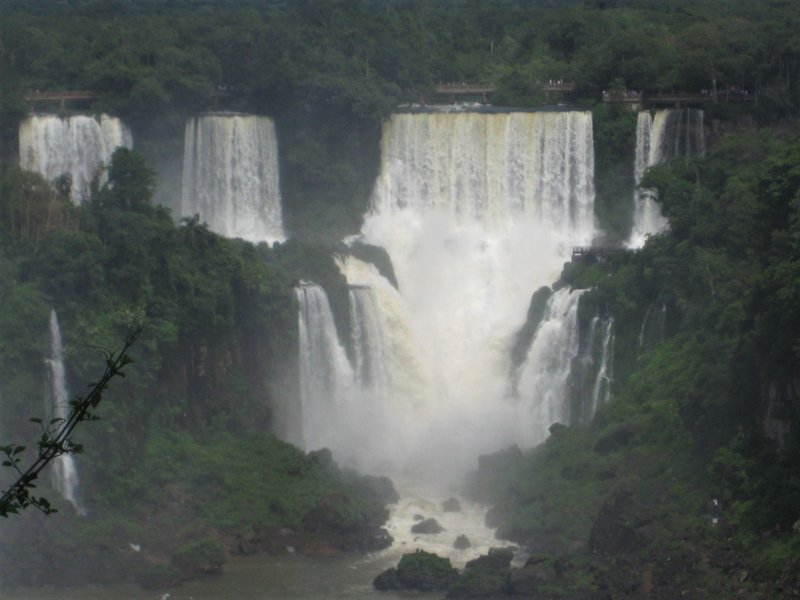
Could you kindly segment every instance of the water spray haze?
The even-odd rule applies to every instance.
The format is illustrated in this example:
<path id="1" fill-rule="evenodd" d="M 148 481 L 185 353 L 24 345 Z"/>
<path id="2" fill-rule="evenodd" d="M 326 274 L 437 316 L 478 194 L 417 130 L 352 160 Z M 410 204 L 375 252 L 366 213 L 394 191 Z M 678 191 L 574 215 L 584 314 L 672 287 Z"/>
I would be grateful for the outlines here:
<path id="1" fill-rule="evenodd" d="M 453 481 L 475 465 L 476 456 L 515 443 L 528 446 L 541 442 L 550 424 L 564 416 L 556 408 L 565 395 L 563 364 L 550 381 L 523 387 L 516 397 L 509 395 L 510 348 L 514 334 L 524 322 L 532 292 L 556 279 L 573 246 L 590 243 L 594 233 L 592 115 L 580 112 L 478 114 L 433 112 L 395 115 L 384 125 L 381 169 L 361 234 L 362 241 L 385 248 L 391 258 L 400 288 L 396 289 L 372 266 L 347 256 L 337 261 L 349 284 L 355 367 L 347 398 L 328 422 L 329 427 L 345 434 L 333 440 L 328 433 L 306 439 L 313 446 L 329 443 L 338 459 L 349 459 L 365 470 L 381 469 L 427 481 Z M 547 323 L 546 345 L 554 361 L 576 351 L 577 294 L 564 290 Z M 530 352 L 528 362 L 544 361 L 546 351 Z M 526 365 L 526 372 L 536 372 L 537 365 Z M 310 410 L 315 401 L 305 398 Z"/>

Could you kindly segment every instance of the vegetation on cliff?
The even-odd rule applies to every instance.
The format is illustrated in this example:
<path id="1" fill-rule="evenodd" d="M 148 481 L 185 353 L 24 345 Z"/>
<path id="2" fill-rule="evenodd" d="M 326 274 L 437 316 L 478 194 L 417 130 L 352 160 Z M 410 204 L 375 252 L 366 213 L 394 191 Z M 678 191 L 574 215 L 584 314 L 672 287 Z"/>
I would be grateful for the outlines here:
<path id="1" fill-rule="evenodd" d="M 365 491 L 371 484 L 339 471 L 324 454 L 307 456 L 269 436 L 278 397 L 297 384 L 292 359 L 297 330 L 292 285 L 309 278 L 327 288 L 340 329 L 347 323 L 346 288 L 325 243 L 357 231 L 378 167 L 380 125 L 396 104 L 430 97 L 436 82 L 493 82 L 498 105 L 547 104 L 544 81 L 575 81 L 571 102 L 594 110 L 599 219 L 611 243 L 624 239 L 629 225 L 634 134 L 632 113 L 599 102 L 603 90 L 706 92 L 715 145 L 708 157 L 653 168 L 646 184 L 656 189 L 672 228 L 636 253 L 612 255 L 606 265 L 571 264 L 565 282 L 595 289 L 582 297 L 582 316 L 612 315 L 615 320 L 614 398 L 585 430 L 555 427 L 547 444 L 479 475 L 472 492 L 496 505 L 490 516 L 504 536 L 550 554 L 529 566 L 531 578 L 564 576 L 564 590 L 593 589 L 619 597 L 660 589 L 664 598 L 690 590 L 726 597 L 739 589 L 775 598 L 798 586 L 798 363 L 800 343 L 799 149 L 795 126 L 800 68 L 796 41 L 800 12 L 792 0 L 461 1 L 318 0 L 306 2 L 105 0 L 43 1 L 0 0 L 0 317 L 1 440 L 36 430 L 26 420 L 40 412 L 42 360 L 48 311 L 56 307 L 63 326 L 70 382 L 88 381 L 98 353 L 89 346 L 116 347 L 131 319 L 145 317 L 146 328 L 136 350 L 136 374 L 117 387 L 115 408 L 86 430 L 81 472 L 91 504 L 88 519 L 72 518 L 66 505 L 57 521 L 26 514 L 3 538 L 25 540 L 2 558 L 7 583 L 81 580 L 78 562 L 93 564 L 95 577 L 131 577 L 157 584 L 217 570 L 221 543 L 234 552 L 322 545 L 350 548 L 372 542 L 386 496 Z M 220 238 L 194 218 L 151 205 L 154 177 L 137 153 L 121 151 L 110 168 L 111 182 L 85 206 L 73 207 L 41 178 L 13 167 L 18 123 L 29 107 L 23 96 L 31 90 L 91 89 L 98 95 L 88 108 L 122 115 L 133 127 L 139 151 L 162 175 L 158 192 L 168 205 L 176 190 L 162 184 L 179 159 L 186 116 L 215 108 L 265 113 L 277 119 L 285 216 L 293 241 L 271 248 Z M 59 572 L 50 572 L 54 556 L 71 557 Z M 531 308 L 532 322 L 541 311 L 543 292 Z M 388 273 L 384 258 L 362 248 Z"/>
<path id="2" fill-rule="evenodd" d="M 0 557 L 0 578 L 5 584 L 60 583 L 131 578 L 155 586 L 218 570 L 226 552 L 285 551 L 288 545 L 311 552 L 323 549 L 371 550 L 389 542 L 379 527 L 386 518 L 385 504 L 393 500 L 390 485 L 340 471 L 326 452 L 305 456 L 301 451 L 272 437 L 278 394 L 292 398 L 297 315 L 291 288 L 298 279 L 313 278 L 332 289 L 346 290 L 329 252 L 295 241 L 273 249 L 221 238 L 191 218 L 176 226 L 165 209 L 152 206 L 153 173 L 136 152 L 120 148 L 113 156 L 108 182 L 85 206 L 73 207 L 40 177 L 6 165 L 0 179 L 2 261 L 0 370 L 4 384 L 2 438 L 6 443 L 34 441 L 40 432 L 28 418 L 41 417 L 49 310 L 56 308 L 62 325 L 68 382 L 90 381 L 101 351 L 118 343 L 132 320 L 145 325 L 133 353 L 136 363 L 128 379 L 119 381 L 98 413 L 101 419 L 82 427 L 74 437 L 92 450 L 80 457 L 81 495 L 89 516 L 79 518 L 57 494 L 48 494 L 44 477 L 39 488 L 60 511 L 58 519 L 44 520 L 35 513 L 2 524 L 6 550 Z M 56 569 L 52 557 L 69 555 L 74 561 L 58 559 Z M 106 569 L 90 568 L 94 556 Z"/>
<path id="3" fill-rule="evenodd" d="M 598 590 L 610 590 L 614 598 L 648 591 L 666 596 L 686 593 L 728 595 L 747 592 L 754 597 L 791 598 L 800 582 L 796 553 L 800 547 L 800 436 L 797 387 L 800 331 L 797 320 L 800 183 L 800 148 L 795 129 L 747 131 L 724 138 L 707 156 L 652 168 L 644 184 L 657 190 L 671 230 L 652 238 L 641 251 L 611 254 L 608 264 L 572 263 L 563 275 L 570 284 L 595 286 L 581 298 L 584 319 L 604 313 L 615 316 L 615 377 L 612 402 L 603 407 L 587 429 L 553 426 L 550 439 L 540 447 L 504 461 L 488 461 L 473 483 L 473 494 L 495 503 L 488 519 L 503 537 L 573 561 Z"/>

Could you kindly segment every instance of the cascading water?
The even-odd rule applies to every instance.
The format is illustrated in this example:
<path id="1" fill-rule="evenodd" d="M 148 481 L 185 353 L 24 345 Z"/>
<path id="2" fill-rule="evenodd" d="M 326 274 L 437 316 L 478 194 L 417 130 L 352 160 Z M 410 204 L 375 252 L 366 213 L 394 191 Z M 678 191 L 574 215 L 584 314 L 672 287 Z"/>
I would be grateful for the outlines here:
<path id="1" fill-rule="evenodd" d="M 535 335 L 519 378 L 517 389 L 521 409 L 515 422 L 516 438 L 529 445 L 542 441 L 547 437 L 549 427 L 554 423 L 570 423 L 570 408 L 566 400 L 572 364 L 578 355 L 579 347 L 578 304 L 583 290 L 570 291 L 567 287 L 554 292 L 547 303 L 544 316 Z"/>
<path id="2" fill-rule="evenodd" d="M 705 155 L 704 112 L 698 109 L 657 110 L 654 119 L 648 111 L 643 111 L 638 114 L 636 134 L 637 142 L 634 166 L 634 178 L 635 182 L 633 226 L 631 234 L 626 244 L 630 248 L 638 248 L 644 245 L 648 235 L 661 232 L 668 226 L 668 222 L 661 212 L 654 190 L 642 189 L 638 187 L 648 167 L 679 157 L 700 156 Z"/>
<path id="3" fill-rule="evenodd" d="M 302 445 L 309 450 L 324 447 L 341 447 L 341 430 L 333 426 L 346 409 L 353 385 L 353 373 L 345 351 L 339 341 L 331 309 L 325 291 L 318 285 L 303 281 L 294 291 L 299 306 L 298 331 L 301 406 L 302 410 Z"/>
<path id="4" fill-rule="evenodd" d="M 532 291 L 555 280 L 573 245 L 589 244 L 593 234 L 593 151 L 591 114 L 579 112 L 525 113 L 447 113 L 396 114 L 384 125 L 381 170 L 361 235 L 364 242 L 384 247 L 391 257 L 399 284 L 399 294 L 374 269 L 368 278 L 352 266 L 340 266 L 350 284 L 370 286 L 384 322 L 392 321 L 386 332 L 391 350 L 389 400 L 384 417 L 374 423 L 385 423 L 386 434 L 365 441 L 355 434 L 338 454 L 357 453 L 364 468 L 379 464 L 412 469 L 418 476 L 423 465 L 432 479 L 440 478 L 442 469 L 453 475 L 473 466 L 476 455 L 514 442 L 530 445 L 542 440 L 551 422 L 534 424 L 538 403 L 555 401 L 531 396 L 507 399 L 510 339 L 524 320 Z M 519 428 L 521 414 L 531 426 Z"/>
<path id="5" fill-rule="evenodd" d="M 315 326 L 335 334 L 332 317 L 314 326 L 308 298 L 300 298 L 301 387 L 307 447 L 329 446 L 339 461 L 392 476 L 403 498 L 393 510 L 387 527 L 396 540 L 395 552 L 422 546 L 461 562 L 498 543 L 483 521 L 485 509 L 462 501 L 465 511 L 444 515 L 439 502 L 453 492 L 449 486 L 475 465 L 477 456 L 516 443 L 527 446 L 543 441 L 552 422 L 568 418 L 566 391 L 570 364 L 578 349 L 577 307 L 581 292 L 556 291 L 519 370 L 522 384 L 514 397 L 509 395 L 508 377 L 515 334 L 525 320 L 531 293 L 556 279 L 573 246 L 590 244 L 593 234 L 593 146 L 590 113 L 461 113 L 395 114 L 383 127 L 382 166 L 360 239 L 387 249 L 397 276 L 397 289 L 374 266 L 348 256 L 336 260 L 350 287 L 354 366 L 345 392 L 334 384 L 318 385 L 312 380 L 346 357 L 343 349 L 325 355 L 326 364 L 310 370 L 310 346 L 325 347 L 319 335 L 313 341 L 306 331 Z M 447 532 L 419 539 L 409 531 L 417 513 L 446 521 Z M 453 541 L 466 532 L 474 547 L 467 551 L 453 550 Z M 334 396 L 341 398 L 335 411 L 327 408 Z M 313 384 L 320 388 L 315 398 L 307 391 Z M 298 289 L 310 297 L 312 287 Z"/>
<path id="6" fill-rule="evenodd" d="M 206 222 L 213 231 L 228 237 L 236 237 L 255 242 L 265 241 L 271 243 L 284 240 L 278 164 L 277 137 L 272 119 L 262 116 L 231 114 L 211 114 L 191 119 L 186 126 L 180 216 L 199 214 L 201 221 Z"/>
<path id="7" fill-rule="evenodd" d="M 130 148 L 133 144 L 132 136 L 128 128 L 117 118 L 103 114 L 97 120 L 94 116 L 77 115 L 65 118 L 54 115 L 30 115 L 19 126 L 19 151 L 21 168 L 39 173 L 52 182 L 64 176 L 69 178 L 70 199 L 77 204 L 90 199 L 92 181 L 96 179 L 101 186 L 107 178 L 103 168 L 109 163 L 114 150 L 121 146 Z"/>
<path id="8" fill-rule="evenodd" d="M 592 391 L 591 402 L 591 414 L 594 414 L 600 405 L 608 403 L 611 396 L 611 391 L 610 387 L 613 379 L 613 352 L 614 338 L 613 331 L 614 319 L 611 317 L 606 317 L 602 322 L 603 333 L 600 352 L 600 360 Z"/>
<path id="9" fill-rule="evenodd" d="M 49 335 L 50 339 L 49 354 L 45 361 L 48 375 L 47 398 L 48 407 L 53 419 L 65 419 L 68 414 L 69 399 L 66 381 L 61 334 L 56 312 L 52 310 L 50 315 L 49 324 Z M 52 462 L 51 481 L 54 488 L 67 500 L 73 505 L 79 514 L 86 514 L 78 499 L 77 492 L 79 481 L 76 463 L 72 455 L 65 454 L 55 458 Z"/>

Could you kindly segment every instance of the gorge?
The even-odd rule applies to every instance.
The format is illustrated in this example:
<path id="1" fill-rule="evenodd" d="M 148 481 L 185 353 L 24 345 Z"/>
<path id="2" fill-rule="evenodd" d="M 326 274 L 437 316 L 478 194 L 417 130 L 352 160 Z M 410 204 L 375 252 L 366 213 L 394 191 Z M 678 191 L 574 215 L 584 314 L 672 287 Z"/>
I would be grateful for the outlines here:
<path id="1" fill-rule="evenodd" d="M 69 393 L 79 394 L 132 323 L 145 323 L 125 379 L 113 382 L 93 421 L 76 429 L 75 441 L 85 452 L 61 456 L 37 485 L 59 512 L 47 518 L 29 510 L 0 523 L 0 598 L 126 598 L 401 597 L 408 592 L 372 588 L 433 585 L 406 570 L 442 567 L 448 597 L 544 597 L 562 600 L 706 597 L 790 600 L 798 588 L 798 335 L 797 100 L 800 69 L 791 41 L 800 13 L 786 2 L 555 2 L 463 3 L 205 0 L 43 3 L 0 0 L 0 441 L 0 452 L 23 462 L 36 457 L 37 420 L 64 419 Z"/>

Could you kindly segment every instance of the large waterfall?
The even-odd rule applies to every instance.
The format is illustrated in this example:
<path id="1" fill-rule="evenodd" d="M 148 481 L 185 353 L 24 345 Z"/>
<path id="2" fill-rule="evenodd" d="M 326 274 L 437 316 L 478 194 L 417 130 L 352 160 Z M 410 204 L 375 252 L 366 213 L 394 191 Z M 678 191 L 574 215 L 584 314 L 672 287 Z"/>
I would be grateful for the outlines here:
<path id="1" fill-rule="evenodd" d="M 644 244 L 648 235 L 662 232 L 669 224 L 662 214 L 653 190 L 638 188 L 647 168 L 677 157 L 702 156 L 705 152 L 704 113 L 700 109 L 658 110 L 653 118 L 648 111 L 643 111 L 638 114 L 636 134 L 637 141 L 634 168 L 634 177 L 635 181 L 633 225 L 631 234 L 627 242 L 627 247 L 638 248 Z"/>
<path id="2" fill-rule="evenodd" d="M 525 368 L 527 385 L 513 398 L 509 391 L 510 348 L 514 334 L 523 324 L 532 292 L 556 279 L 573 246 L 590 243 L 593 235 L 593 151 L 591 114 L 580 112 L 520 113 L 438 113 L 396 114 L 383 126 L 382 167 L 360 237 L 366 242 L 386 248 L 392 260 L 399 284 L 398 292 L 371 266 L 351 258 L 339 261 L 351 287 L 355 374 L 350 403 L 327 423 L 333 429 L 349 432 L 332 448 L 339 457 L 353 458 L 361 467 L 427 468 L 435 478 L 438 468 L 454 473 L 474 465 L 475 455 L 515 442 L 528 446 L 543 440 L 550 424 L 565 417 L 559 406 L 566 401 L 562 373 L 552 374 L 554 387 L 547 387 L 537 373 L 539 356 L 547 353 L 568 358 L 573 351 L 579 293 L 560 292 L 548 322 L 548 342 L 533 340 L 548 351 L 531 351 Z M 307 440 L 315 447 L 324 440 Z M 310 421 L 304 429 L 315 430 Z"/>
<path id="3" fill-rule="evenodd" d="M 133 142 L 131 133 L 119 119 L 102 114 L 98 119 L 92 116 L 78 115 L 65 118 L 54 115 L 30 115 L 19 126 L 19 144 L 20 166 L 24 169 L 38 172 L 51 182 L 66 176 L 69 181 L 70 196 L 73 202 L 80 203 L 90 198 L 92 182 L 96 179 L 101 186 L 106 176 L 103 169 L 109 162 L 114 150 L 119 146 L 132 147 Z"/>
<path id="4" fill-rule="evenodd" d="M 192 119 L 186 124 L 180 217 L 199 215 L 202 222 L 206 222 L 212 230 L 224 236 L 241 238 L 254 242 L 266 241 L 270 243 L 286 239 L 283 228 L 278 163 L 277 138 L 272 119 L 262 116 L 231 114 L 210 114 Z"/>
<path id="5" fill-rule="evenodd" d="M 49 324 L 49 352 L 45 362 L 47 367 L 48 378 L 47 393 L 47 405 L 52 419 L 64 419 L 68 416 L 69 396 L 66 380 L 61 334 L 56 312 L 52 310 L 50 315 Z M 54 488 L 67 500 L 73 505 L 79 514 L 86 514 L 79 501 L 77 491 L 79 482 L 76 462 L 71 454 L 63 454 L 52 461 L 51 481 Z"/>

